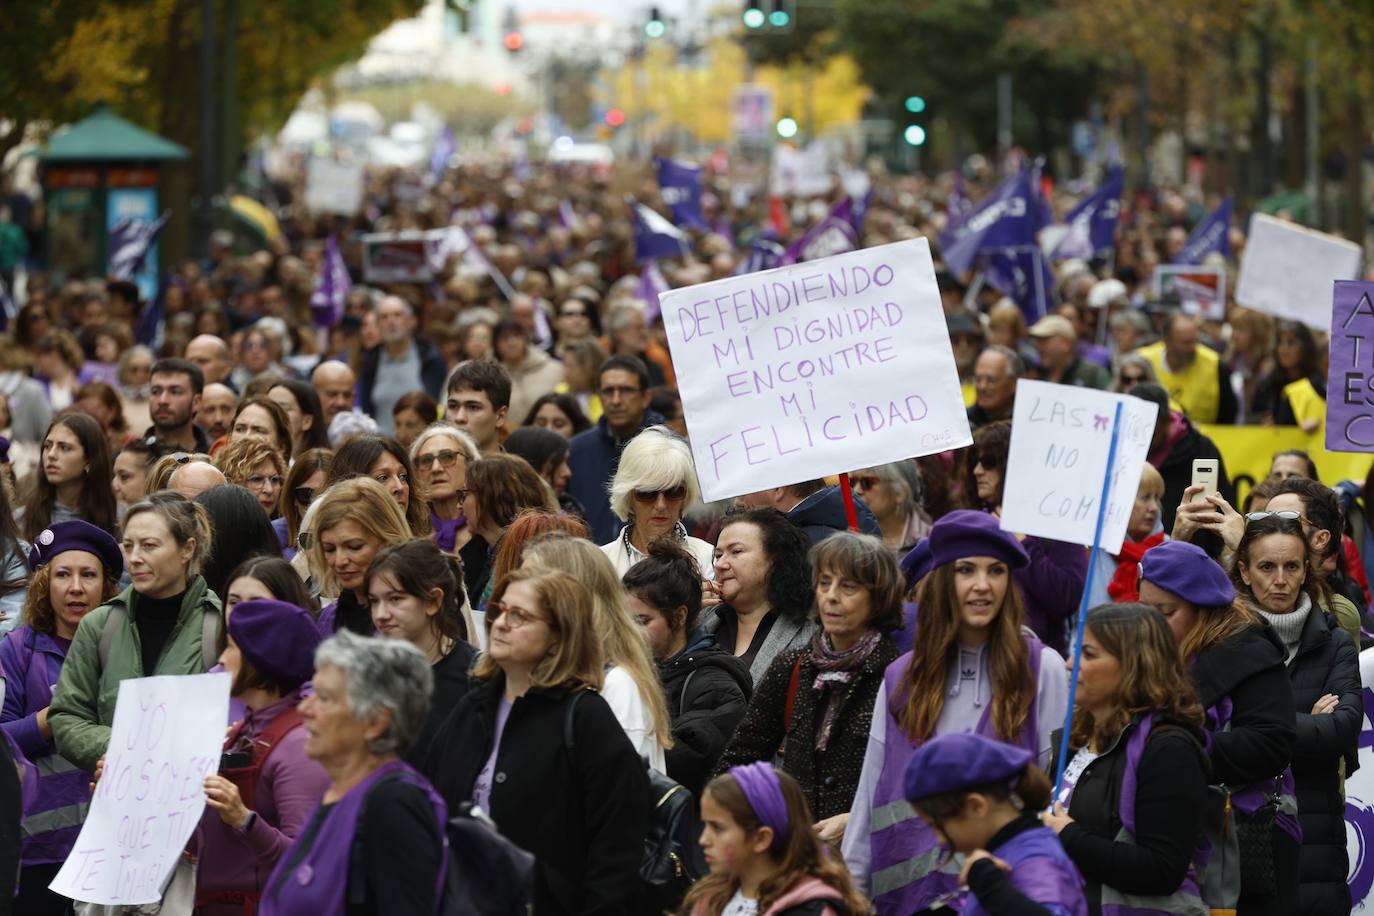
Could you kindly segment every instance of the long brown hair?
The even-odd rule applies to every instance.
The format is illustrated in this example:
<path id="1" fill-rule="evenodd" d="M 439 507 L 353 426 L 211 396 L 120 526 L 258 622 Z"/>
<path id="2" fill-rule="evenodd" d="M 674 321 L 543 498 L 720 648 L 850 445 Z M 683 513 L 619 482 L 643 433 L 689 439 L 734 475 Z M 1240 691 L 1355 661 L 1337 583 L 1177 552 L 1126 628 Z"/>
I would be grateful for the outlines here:
<path id="1" fill-rule="evenodd" d="M 902 676 L 896 697 L 891 701 L 902 729 L 910 739 L 918 741 L 931 737 L 943 710 L 947 672 L 958 659 L 959 602 L 955 590 L 955 563 L 946 563 L 933 570 L 925 582 L 910 666 Z M 1024 614 L 1021 598 L 1008 570 L 1007 588 L 1000 608 L 990 628 L 987 650 L 990 661 L 992 692 L 991 721 L 998 739 L 1013 743 L 1027 719 L 1038 688 L 1032 679 L 1027 647 L 1020 628 Z"/>
<path id="2" fill-rule="evenodd" d="M 1210 607 L 1195 606 L 1197 620 L 1192 628 L 1179 643 L 1179 654 L 1187 663 L 1203 652 L 1252 627 L 1262 627 L 1264 622 L 1257 612 L 1246 601 L 1236 600 L 1229 605 Z"/>
<path id="3" fill-rule="evenodd" d="M 777 868 L 759 887 L 758 912 L 766 912 L 801 880 L 814 877 L 828 885 L 836 892 L 850 916 L 864 916 L 873 912 L 871 904 L 856 889 L 842 859 L 830 854 L 813 829 L 813 818 L 804 793 L 795 779 L 779 769 L 777 775 L 786 809 L 789 828 L 785 837 L 780 837 L 768 854 Z M 744 792 L 732 775 L 726 773 L 712 779 L 703 790 L 748 836 L 756 833 L 763 825 Z M 687 893 L 679 912 L 685 916 L 701 904 L 711 916 L 721 913 L 739 885 L 735 875 L 714 872 L 696 883 Z"/>
<path id="4" fill-rule="evenodd" d="M 56 426 L 63 426 L 73 434 L 81 445 L 86 466 L 85 479 L 77 505 L 69 507 L 77 517 L 112 533 L 118 532 L 116 504 L 111 487 L 112 465 L 108 440 L 100 424 L 89 415 L 72 409 L 55 417 L 44 436 L 44 443 Z M 25 539 L 31 541 L 50 524 L 57 501 L 57 488 L 47 481 L 40 462 L 25 507 L 22 533 Z"/>
<path id="5" fill-rule="evenodd" d="M 1115 707 L 1100 721 L 1079 703 L 1075 709 L 1070 737 L 1072 747 L 1085 747 L 1091 742 L 1100 750 L 1110 746 L 1135 716 L 1147 713 L 1163 714 L 1178 724 L 1190 728 L 1198 739 L 1202 740 L 1203 711 L 1191 681 L 1184 670 L 1183 659 L 1169 626 L 1158 612 L 1143 603 L 1102 604 L 1088 611 L 1085 627 L 1105 652 L 1117 659 L 1120 666 L 1120 680 Z"/>

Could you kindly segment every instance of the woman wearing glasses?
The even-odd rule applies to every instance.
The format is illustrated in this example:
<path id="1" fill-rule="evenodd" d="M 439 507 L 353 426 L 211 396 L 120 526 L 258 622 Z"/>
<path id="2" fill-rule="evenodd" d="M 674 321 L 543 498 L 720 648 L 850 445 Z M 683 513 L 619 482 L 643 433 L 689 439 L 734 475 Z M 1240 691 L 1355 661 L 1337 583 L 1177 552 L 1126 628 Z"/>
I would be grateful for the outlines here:
<path id="1" fill-rule="evenodd" d="M 877 518 L 882 531 L 883 541 L 900 555 L 904 555 L 912 549 L 920 539 L 928 535 L 933 522 L 923 509 L 924 485 L 915 460 L 907 459 L 856 471 L 850 475 L 854 489 Z"/>
<path id="2" fill-rule="evenodd" d="M 436 736 L 421 769 L 433 782 L 451 810 L 470 800 L 489 813 L 504 836 L 535 856 L 534 911 L 540 913 L 590 913 L 627 914 L 637 912 L 638 870 L 651 820 L 646 770 L 600 691 L 606 662 L 591 613 L 592 597 L 585 586 L 567 573 L 518 570 L 497 583 L 488 606 L 490 644 L 473 671 L 473 685 Z"/>
<path id="3" fill-rule="evenodd" d="M 1319 606 L 1328 589 L 1318 569 L 1300 520 L 1276 512 L 1250 515 L 1239 543 L 1232 578 L 1239 599 L 1269 623 L 1283 644 L 1296 708 L 1297 741 L 1292 761 L 1302 842 L 1299 852 L 1299 911 L 1310 914 L 1349 913 L 1352 902 L 1346 881 L 1348 863 L 1340 765 L 1343 759 L 1349 773 L 1356 765 L 1357 742 L 1364 715 L 1357 653 L 1350 637 Z"/>
<path id="4" fill-rule="evenodd" d="M 1145 357 L 1132 353 L 1118 357 L 1114 380 L 1111 391 L 1118 393 L 1127 393 L 1135 384 L 1150 383 L 1157 383 L 1157 377 L 1152 363 Z"/>
<path id="5" fill-rule="evenodd" d="M 663 426 L 652 426 L 635 436 L 625 448 L 611 486 L 611 509 L 625 524 L 617 538 L 601 548 L 611 561 L 618 576 L 623 576 L 632 566 L 648 557 L 650 544 L 662 539 L 672 539 L 686 549 L 696 561 L 704 578 L 713 578 L 713 545 L 688 534 L 681 521 L 686 508 L 694 503 L 698 496 L 696 477 L 690 449 L 686 442 Z"/>
<path id="6" fill-rule="evenodd" d="M 226 482 L 245 488 L 259 502 L 269 519 L 277 514 L 286 474 L 284 456 L 268 441 L 255 435 L 231 441 L 216 456 L 215 465 L 224 475 Z"/>
<path id="7" fill-rule="evenodd" d="M 415 438 L 409 451 L 417 481 L 429 504 L 433 541 L 446 553 L 455 554 L 470 541 L 472 536 L 463 509 L 467 493 L 467 475 L 469 466 L 478 460 L 478 450 L 469 435 L 449 422 L 443 421 L 430 425 Z"/>
<path id="8" fill-rule="evenodd" d="M 290 561 L 298 551 L 298 541 L 303 516 L 318 494 L 322 493 L 333 461 L 333 451 L 326 448 L 308 449 L 300 454 L 292 465 L 286 477 L 280 516 L 271 522 L 282 546 L 284 559 Z"/>

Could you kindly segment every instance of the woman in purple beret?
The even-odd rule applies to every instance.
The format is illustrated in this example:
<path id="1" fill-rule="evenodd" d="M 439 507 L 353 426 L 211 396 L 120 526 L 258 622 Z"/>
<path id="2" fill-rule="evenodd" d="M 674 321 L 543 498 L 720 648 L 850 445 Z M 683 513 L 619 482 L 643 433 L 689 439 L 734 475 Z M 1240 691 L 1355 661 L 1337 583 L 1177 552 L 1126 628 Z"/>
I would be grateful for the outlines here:
<path id="1" fill-rule="evenodd" d="M 362 637 L 343 629 L 321 644 L 314 654 L 313 693 L 299 705 L 306 735 L 303 752 L 326 771 L 328 779 L 323 796 L 263 885 L 258 916 L 433 916 L 438 910 L 444 879 L 446 807 L 427 780 L 401 760 L 426 718 L 433 679 L 429 663 L 417 648 L 405 641 Z"/>
<path id="2" fill-rule="evenodd" d="M 247 709 L 244 719 L 233 724 L 225 742 L 219 772 L 205 779 L 207 805 L 194 841 L 198 847 L 197 904 L 200 916 L 238 916 L 256 906 L 266 878 L 316 806 L 330 781 L 325 770 L 305 754 L 306 733 L 298 709 L 303 684 L 313 675 L 313 657 L 321 637 L 307 610 L 269 597 L 241 601 L 227 612 L 227 641 L 219 662 L 232 676 L 231 695 Z"/>
<path id="3" fill-rule="evenodd" d="M 956 510 L 937 520 L 929 535 L 930 569 L 924 581 L 913 649 L 888 666 L 876 698 L 863 768 L 842 847 L 851 871 L 873 899 L 878 913 L 905 916 L 958 894 L 958 871 L 947 864 L 936 832 L 916 815 L 902 792 L 907 764 L 921 744 L 938 735 L 973 732 L 1025 749 L 1042 766 L 1050 761 L 1050 733 L 1064 717 L 1068 683 L 1062 657 L 1023 626 L 1024 609 L 1012 575 L 1028 563 L 1027 552 L 1015 535 L 1000 530 L 996 517 L 976 510 Z"/>
<path id="4" fill-rule="evenodd" d="M 1185 541 L 1170 541 L 1146 552 L 1140 564 L 1139 598 L 1161 614 L 1170 627 L 1206 713 L 1212 781 L 1230 786 L 1233 815 L 1238 824 L 1251 823 L 1269 835 L 1268 855 L 1242 866 L 1241 878 L 1272 875 L 1272 881 L 1241 883 L 1237 911 L 1248 916 L 1298 912 L 1298 850 L 1301 840 L 1290 763 L 1297 740 L 1293 692 L 1285 666 L 1286 653 L 1282 641 L 1248 603 L 1235 601 L 1235 591 L 1226 573 L 1200 547 Z M 1241 849 L 1241 857 L 1259 855 L 1256 846 Z"/>
<path id="5" fill-rule="evenodd" d="M 38 802 L 27 815 L 17 912 L 39 916 L 65 913 L 69 902 L 46 889 L 70 851 L 84 819 L 90 798 L 89 776 L 57 753 L 48 719 L 50 701 L 80 619 L 115 595 L 124 564 L 118 545 L 110 534 L 82 520 L 67 520 L 38 532 L 29 559 L 35 569 L 22 617 L 23 625 L 0 640 L 0 664 L 5 682 L 3 710 L 0 714 L 0 727 L 41 771 Z"/>

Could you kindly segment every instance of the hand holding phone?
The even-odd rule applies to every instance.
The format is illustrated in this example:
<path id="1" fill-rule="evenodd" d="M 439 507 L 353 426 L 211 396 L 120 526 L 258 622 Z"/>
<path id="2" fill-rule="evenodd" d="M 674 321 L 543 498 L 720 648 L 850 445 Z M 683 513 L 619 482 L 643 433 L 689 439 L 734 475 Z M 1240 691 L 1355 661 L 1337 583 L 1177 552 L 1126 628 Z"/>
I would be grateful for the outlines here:
<path id="1" fill-rule="evenodd" d="M 1205 502 L 1208 496 L 1216 494 L 1218 490 L 1219 460 L 1211 457 L 1210 459 L 1194 459 L 1192 467 L 1192 486 L 1203 488 L 1192 496 L 1192 502 Z"/>

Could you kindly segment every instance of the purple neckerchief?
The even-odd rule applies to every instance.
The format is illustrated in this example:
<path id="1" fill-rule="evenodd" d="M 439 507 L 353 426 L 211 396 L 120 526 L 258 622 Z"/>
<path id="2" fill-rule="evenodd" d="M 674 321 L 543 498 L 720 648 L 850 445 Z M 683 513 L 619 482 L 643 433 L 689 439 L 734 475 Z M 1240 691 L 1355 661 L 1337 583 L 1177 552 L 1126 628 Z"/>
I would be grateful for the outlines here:
<path id="1" fill-rule="evenodd" d="M 334 803 L 315 832 L 312 845 L 302 858 L 297 851 L 307 833 L 304 828 L 279 860 L 265 886 L 258 910 L 259 916 L 345 916 L 350 856 L 365 802 L 370 790 L 381 780 L 393 774 L 425 791 L 434 809 L 440 835 L 445 838 L 436 890 L 436 901 L 444 884 L 448 856 L 446 835 L 447 811 L 443 801 L 424 778 L 403 761 L 385 763 Z"/>
<path id="2" fill-rule="evenodd" d="M 431 514 L 431 523 L 433 531 L 432 540 L 443 552 L 452 552 L 455 546 L 457 534 L 466 526 L 466 514 L 460 513 L 456 518 L 450 519 L 441 518 L 432 509 Z"/>
<path id="3" fill-rule="evenodd" d="M 737 782 L 762 824 L 773 831 L 772 849 L 785 845 L 789 821 L 787 809 L 776 770 L 767 761 L 730 768 L 729 774 Z"/>

